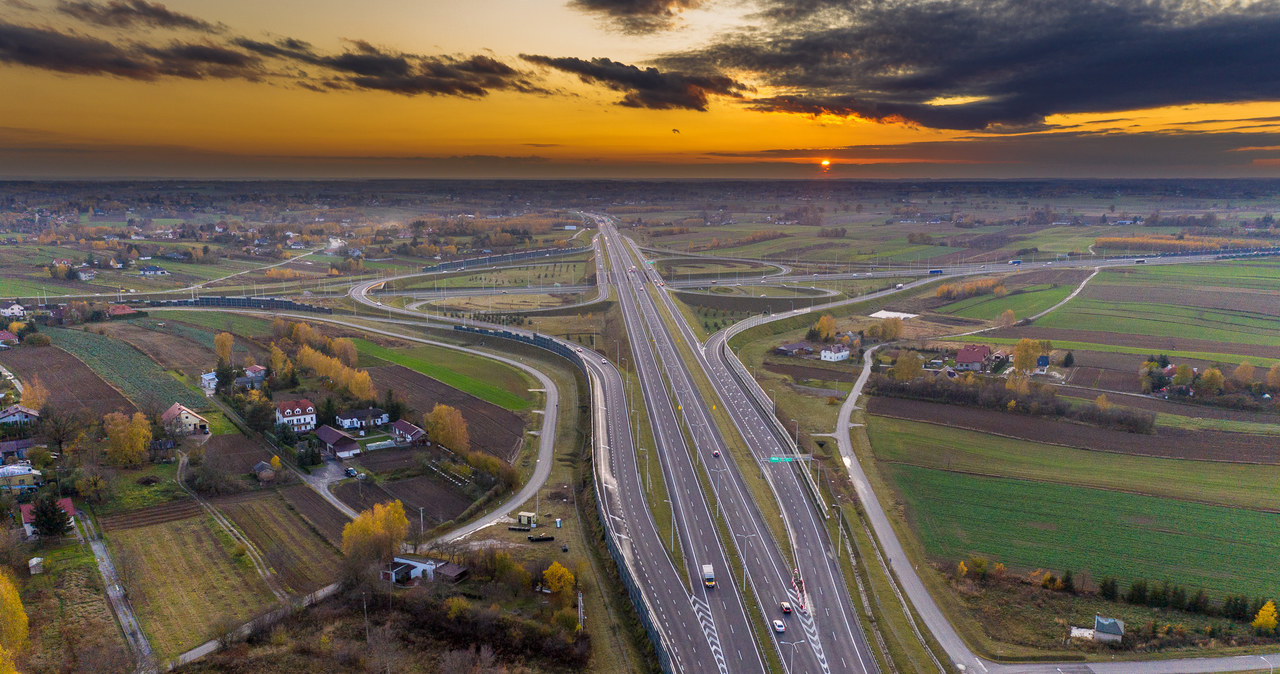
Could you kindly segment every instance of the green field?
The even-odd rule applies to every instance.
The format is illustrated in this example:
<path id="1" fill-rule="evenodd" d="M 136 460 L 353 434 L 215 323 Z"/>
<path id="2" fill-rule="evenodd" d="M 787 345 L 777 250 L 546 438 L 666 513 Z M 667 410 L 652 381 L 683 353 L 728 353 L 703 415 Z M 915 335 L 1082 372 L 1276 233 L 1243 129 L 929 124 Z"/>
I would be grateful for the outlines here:
<path id="1" fill-rule="evenodd" d="M 1059 340 L 1053 340 L 1053 348 L 1075 351 L 1094 351 L 1148 356 L 1155 352 L 1174 358 L 1195 359 L 1213 362 L 1234 363 L 1248 362 L 1258 367 L 1269 367 L 1275 360 L 1217 352 L 1209 352 L 1132 347 L 1100 343 Z M 982 335 L 972 335 L 953 338 L 958 341 L 992 344 L 1014 345 L 1020 340 L 1016 338 L 999 338 Z"/>
<path id="2" fill-rule="evenodd" d="M 253 316 L 214 311 L 149 310 L 147 314 L 156 319 L 178 321 L 216 331 L 228 331 L 234 334 L 250 337 L 269 335 L 272 333 L 270 320 Z"/>
<path id="3" fill-rule="evenodd" d="M 1035 325 L 1043 327 L 1166 337 L 1178 337 L 1221 342 L 1227 347 L 1232 344 L 1245 344 L 1269 346 L 1280 346 L 1280 319 L 1250 312 L 1150 304 L 1133 302 L 1106 302 L 1078 297 L 1062 308 L 1038 320 Z"/>
<path id="4" fill-rule="evenodd" d="M 80 330 L 49 328 L 44 331 L 55 345 L 75 355 L 142 409 L 156 409 L 163 411 L 177 401 L 195 410 L 207 409 L 209 403 L 205 397 L 168 375 L 156 362 L 126 343 L 109 337 Z"/>
<path id="5" fill-rule="evenodd" d="M 1149 495 L 1197 502 L 1280 511 L 1280 466 L 1225 463 L 1145 457 L 1056 446 L 925 423 L 870 416 L 867 428 L 877 459 L 884 462 L 975 474 L 1059 483 L 1120 491 L 1138 492 Z"/>
<path id="6" fill-rule="evenodd" d="M 1096 579 L 1114 575 L 1125 585 L 1129 579 L 1168 580 L 1219 595 L 1228 593 L 1270 596 L 1280 595 L 1280 578 L 1273 571 L 1280 552 L 1280 539 L 1274 535 L 1280 525 L 1280 515 L 1087 488 L 1021 480 L 975 476 L 904 465 L 887 465 L 884 472 L 905 504 L 908 517 L 930 557 L 950 564 L 976 553 L 1014 568 L 1086 571 Z"/>
<path id="7" fill-rule="evenodd" d="M 362 339 L 354 339 L 359 352 L 411 369 L 448 385 L 509 410 L 518 411 L 529 409 L 532 405 L 532 395 L 529 391 L 530 385 L 524 374 L 514 368 L 492 360 L 449 349 L 424 345 L 408 349 L 388 349 Z"/>
<path id="8" fill-rule="evenodd" d="M 1042 284 L 1028 287 L 1002 297 L 987 295 L 967 298 L 945 305 L 937 310 L 941 313 L 952 314 L 963 317 L 984 320 L 996 320 L 1005 310 L 1013 310 L 1015 317 L 1019 320 L 1034 315 L 1051 307 L 1066 298 L 1074 288 L 1069 285 L 1056 285 Z"/>
<path id="9" fill-rule="evenodd" d="M 1114 285 L 1179 286 L 1195 288 L 1209 286 L 1241 288 L 1246 289 L 1280 291 L 1280 259 L 1266 258 L 1254 260 L 1236 260 L 1216 262 L 1209 264 L 1191 264 L 1159 265 L 1106 270 L 1096 280 L 1102 283 Z"/>

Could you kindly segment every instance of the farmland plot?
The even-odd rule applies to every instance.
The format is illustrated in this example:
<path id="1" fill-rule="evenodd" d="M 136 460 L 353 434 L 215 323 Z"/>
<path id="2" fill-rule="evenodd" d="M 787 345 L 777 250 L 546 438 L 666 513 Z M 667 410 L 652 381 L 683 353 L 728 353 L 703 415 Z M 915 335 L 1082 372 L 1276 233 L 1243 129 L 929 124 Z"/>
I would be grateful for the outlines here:
<path id="1" fill-rule="evenodd" d="M 215 636 L 218 626 L 227 621 L 242 623 L 269 606 L 273 596 L 250 564 L 238 561 L 231 556 L 228 547 L 214 531 L 208 517 L 198 516 L 169 522 L 115 531 L 107 537 L 115 559 L 133 565 L 137 580 L 128 590 L 141 624 L 159 658 L 170 658 Z"/>
<path id="2" fill-rule="evenodd" d="M 462 493 L 457 488 L 444 484 L 440 478 L 428 475 L 385 482 L 383 487 L 390 495 L 401 500 L 408 514 L 417 513 L 420 507 L 424 509 L 423 513 L 427 519 L 442 522 L 451 520 L 468 508 L 474 499 Z"/>
<path id="3" fill-rule="evenodd" d="M 428 413 L 437 402 L 458 408 L 467 421 L 472 449 L 483 451 L 509 462 L 513 461 L 523 438 L 525 422 L 521 417 L 496 405 L 477 398 L 403 366 L 401 365 L 368 368 L 380 398 L 390 389 L 419 413 Z"/>
<path id="4" fill-rule="evenodd" d="M 0 352 L 0 363 L 15 374 L 21 381 L 29 381 L 31 377 L 38 375 L 49 392 L 48 402 L 63 410 L 72 411 L 84 409 L 96 416 L 118 411 L 131 414 L 138 409 L 118 391 L 110 386 L 81 360 L 61 349 L 54 347 L 29 348 L 25 347 Z"/>
<path id="5" fill-rule="evenodd" d="M 204 396 L 177 381 L 152 360 L 138 350 L 121 341 L 81 330 L 51 328 L 45 330 L 55 345 L 65 349 L 82 360 L 105 379 L 125 393 L 127 397 L 142 409 L 162 411 L 177 401 L 195 410 L 205 409 L 208 404 Z"/>
<path id="6" fill-rule="evenodd" d="M 274 491 L 262 491 L 242 496 L 216 500 L 215 504 L 250 540 L 262 553 L 264 558 L 290 590 L 297 593 L 308 593 L 333 581 L 337 577 L 340 561 L 338 553 L 332 545 L 301 516 L 291 508 L 283 497 Z"/>
<path id="7" fill-rule="evenodd" d="M 280 494 L 295 510 L 300 516 L 321 533 L 323 537 L 335 546 L 340 545 L 342 531 L 349 519 L 329 502 L 306 485 L 298 484 L 281 489 Z"/>
<path id="8" fill-rule="evenodd" d="M 246 437 L 238 432 L 212 436 L 205 444 L 205 455 L 219 461 L 221 466 L 230 472 L 238 474 L 251 472 L 254 465 L 260 461 L 270 461 L 273 455 L 259 442 Z"/>
<path id="9" fill-rule="evenodd" d="M 975 553 L 1015 568 L 1086 571 L 1096 579 L 1114 575 L 1125 585 L 1132 579 L 1165 579 L 1203 589 L 1218 597 L 1230 592 L 1253 596 L 1275 596 L 1280 590 L 1280 579 L 1274 572 L 1274 561 L 1280 553 L 1280 540 L 1273 535 L 1280 525 L 1280 514 L 1207 505 L 1126 493 L 1021 480 L 974 476 L 902 465 L 888 466 L 886 472 L 929 556 L 950 565 Z"/>

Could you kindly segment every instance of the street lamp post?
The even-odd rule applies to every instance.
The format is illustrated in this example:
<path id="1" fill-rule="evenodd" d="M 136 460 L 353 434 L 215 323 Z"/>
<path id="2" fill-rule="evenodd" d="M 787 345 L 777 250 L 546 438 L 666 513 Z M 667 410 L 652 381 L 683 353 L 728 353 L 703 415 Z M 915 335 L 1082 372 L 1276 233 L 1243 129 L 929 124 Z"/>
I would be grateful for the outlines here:
<path id="1" fill-rule="evenodd" d="M 1262 661 L 1268 665 L 1270 674 L 1274 674 L 1274 665 L 1264 656 L 1258 656 Z"/>
<path id="2" fill-rule="evenodd" d="M 788 671 L 793 671 L 794 658 L 796 647 L 806 643 L 806 640 L 800 640 L 795 642 L 779 641 L 780 644 L 788 645 L 792 647 L 791 655 L 789 660 Z"/>

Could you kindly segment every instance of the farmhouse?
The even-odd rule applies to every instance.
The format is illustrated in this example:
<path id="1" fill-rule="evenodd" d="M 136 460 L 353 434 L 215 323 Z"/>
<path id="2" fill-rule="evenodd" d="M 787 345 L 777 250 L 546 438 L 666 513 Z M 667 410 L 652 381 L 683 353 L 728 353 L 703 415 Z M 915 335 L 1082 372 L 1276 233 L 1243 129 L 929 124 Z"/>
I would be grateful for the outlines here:
<path id="1" fill-rule="evenodd" d="M 36 535 L 34 525 L 34 504 L 27 503 L 20 506 L 21 519 L 25 535 L 27 539 L 33 539 Z M 74 528 L 75 524 L 74 517 L 75 508 L 71 499 L 63 497 L 56 502 L 66 515 L 67 514 L 69 523 Z"/>
<path id="2" fill-rule="evenodd" d="M 0 441 L 0 462 L 13 458 L 21 459 L 25 458 L 26 450 L 36 446 L 36 441 L 33 437 L 13 440 Z"/>
<path id="3" fill-rule="evenodd" d="M 0 465 L 0 491 L 33 491 L 37 489 L 42 479 L 41 472 L 32 468 L 29 464 Z"/>
<path id="4" fill-rule="evenodd" d="M 990 347 L 983 345 L 966 345 L 957 353 L 955 369 L 962 371 L 983 371 L 991 355 L 991 351 Z"/>
<path id="5" fill-rule="evenodd" d="M 394 440 L 400 444 L 417 444 L 425 440 L 425 431 L 419 427 L 403 419 L 401 419 L 391 424 L 391 433 Z"/>
<path id="6" fill-rule="evenodd" d="M 0 410 L 0 425 L 13 424 L 26 424 L 39 420 L 40 415 L 38 411 L 24 406 L 15 404 Z"/>
<path id="7" fill-rule="evenodd" d="M 1044 374 L 1046 373 L 1050 363 L 1050 359 L 1048 355 L 1042 355 L 1037 358 L 1036 367 L 1036 372 L 1039 374 Z"/>
<path id="8" fill-rule="evenodd" d="M 0 316 L 20 318 L 26 316 L 26 310 L 22 305 L 16 302 L 6 302 L 0 305 Z"/>
<path id="9" fill-rule="evenodd" d="M 19 336 L 8 330 L 0 330 L 0 343 L 8 345 L 16 345 L 19 341 Z"/>
<path id="10" fill-rule="evenodd" d="M 813 349 L 805 342 L 796 342 L 798 343 L 785 344 L 778 347 L 775 350 L 779 355 L 792 356 L 811 354 Z"/>
<path id="11" fill-rule="evenodd" d="M 847 360 L 850 356 L 850 351 L 848 347 L 842 344 L 835 344 L 828 348 L 821 350 L 820 357 L 822 361 L 833 362 L 837 362 Z"/>
<path id="12" fill-rule="evenodd" d="M 1124 633 L 1124 622 L 1118 619 L 1110 618 L 1105 618 L 1099 615 L 1095 615 L 1095 621 L 1093 633 L 1093 639 L 1095 642 L 1108 643 L 1118 643 L 1122 641 Z"/>
<path id="13" fill-rule="evenodd" d="M 316 436 L 328 451 L 341 458 L 348 458 L 360 452 L 360 445 L 353 437 L 337 429 L 327 425 L 323 425 L 314 432 Z"/>
<path id="14" fill-rule="evenodd" d="M 96 279 L 97 271 L 90 269 L 77 270 L 76 275 L 79 280 L 85 282 Z"/>
<path id="15" fill-rule="evenodd" d="M 138 273 L 142 276 L 147 276 L 151 277 L 158 276 L 169 275 L 168 271 L 156 265 L 148 265 L 140 268 Z"/>
<path id="16" fill-rule="evenodd" d="M 310 400 L 303 399 L 281 401 L 276 404 L 276 423 L 289 425 L 296 432 L 302 432 L 309 431 L 315 428 L 316 421 L 315 406 Z"/>
<path id="17" fill-rule="evenodd" d="M 336 417 L 337 422 L 343 429 L 358 429 L 373 428 L 389 422 L 389 415 L 384 411 L 378 408 L 367 408 L 363 409 L 340 413 Z"/>
<path id="18" fill-rule="evenodd" d="M 128 306 L 119 304 L 108 305 L 108 316 L 111 318 L 117 318 L 135 315 L 139 312 Z"/>
<path id="19" fill-rule="evenodd" d="M 161 415 L 162 425 L 175 434 L 186 435 L 209 432 L 209 425 L 206 419 L 190 409 L 179 403 L 175 403 Z"/>
<path id="20" fill-rule="evenodd" d="M 437 567 L 442 566 L 445 562 L 413 554 L 396 555 L 393 559 L 393 565 L 404 565 L 409 567 L 408 572 L 409 579 L 425 578 L 428 582 L 434 581 L 434 572 Z"/>

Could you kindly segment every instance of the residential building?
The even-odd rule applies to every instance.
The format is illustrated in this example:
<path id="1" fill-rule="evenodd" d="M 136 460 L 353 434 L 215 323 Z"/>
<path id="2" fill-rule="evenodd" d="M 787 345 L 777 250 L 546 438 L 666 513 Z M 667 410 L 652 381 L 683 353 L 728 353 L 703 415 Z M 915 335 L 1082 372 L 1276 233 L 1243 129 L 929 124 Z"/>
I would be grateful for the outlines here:
<path id="1" fill-rule="evenodd" d="M 108 306 L 108 316 L 111 318 L 116 318 L 130 316 L 139 313 L 131 307 L 120 304 L 114 304 Z"/>
<path id="2" fill-rule="evenodd" d="M 957 353 L 955 369 L 962 371 L 983 371 L 985 368 L 991 355 L 991 348 L 985 345 L 966 345 Z"/>
<path id="3" fill-rule="evenodd" d="M 139 268 L 139 274 L 143 276 L 158 276 L 169 275 L 169 272 L 163 268 L 156 265 L 147 265 Z"/>
<path id="4" fill-rule="evenodd" d="M 42 480 L 41 472 L 32 468 L 30 464 L 22 463 L 0 466 L 0 490 L 7 491 L 33 491 L 38 488 Z"/>
<path id="5" fill-rule="evenodd" d="M 162 425 L 175 434 L 186 435 L 201 433 L 209 434 L 209 423 L 205 418 L 180 403 L 175 403 L 161 415 Z"/>
<path id="6" fill-rule="evenodd" d="M 37 441 L 33 438 L 23 438 L 14 440 L 0 441 L 0 463 L 11 458 L 25 459 L 27 450 L 37 446 Z"/>
<path id="7" fill-rule="evenodd" d="M 1050 363 L 1050 357 L 1047 355 L 1042 355 L 1037 357 L 1036 368 L 1036 372 L 1040 374 L 1046 374 Z"/>
<path id="8" fill-rule="evenodd" d="M 831 362 L 837 362 L 847 360 L 850 356 L 850 351 L 848 347 L 842 344 L 835 344 L 828 348 L 824 348 L 820 353 L 820 357 L 822 361 Z"/>
<path id="9" fill-rule="evenodd" d="M 200 386 L 202 390 L 204 390 L 207 396 L 212 396 L 217 387 L 217 376 L 216 372 L 210 371 L 212 372 L 202 373 L 200 379 Z"/>
<path id="10" fill-rule="evenodd" d="M 276 404 L 276 423 L 288 425 L 296 432 L 305 432 L 314 429 L 316 425 L 316 406 L 309 400 L 303 399 L 281 401 Z"/>
<path id="11" fill-rule="evenodd" d="M 22 305 L 16 302 L 6 302 L 1 304 L 0 305 L 0 316 L 12 318 L 23 318 L 26 314 L 26 310 Z"/>
<path id="12" fill-rule="evenodd" d="M 39 420 L 40 415 L 38 411 L 21 405 L 15 404 L 0 410 L 0 425 L 7 424 L 25 424 L 34 422 Z"/>
<path id="13" fill-rule="evenodd" d="M 337 424 L 344 429 L 370 429 L 389 423 L 389 415 L 384 411 L 378 408 L 367 408 L 347 412 L 339 413 L 336 417 Z"/>
<path id="14" fill-rule="evenodd" d="M 399 419 L 391 424 L 391 433 L 393 438 L 399 444 L 405 444 L 407 445 L 418 444 L 426 440 L 425 430 L 403 419 Z"/>
<path id="15" fill-rule="evenodd" d="M 85 282 L 90 281 L 96 278 L 97 272 L 91 269 L 81 269 L 76 272 L 78 280 Z"/>
<path id="16" fill-rule="evenodd" d="M 18 336 L 9 330 L 0 330 L 0 343 L 8 345 L 16 345 L 20 341 Z"/>
<path id="17" fill-rule="evenodd" d="M 424 578 L 429 582 L 434 581 L 434 571 L 437 567 L 442 566 L 445 562 L 413 554 L 402 554 L 393 557 L 393 564 L 400 565 L 405 565 L 409 567 L 407 572 L 410 580 Z"/>
<path id="18" fill-rule="evenodd" d="M 34 538 L 36 535 L 34 525 L 34 504 L 27 503 L 20 506 L 21 519 L 25 535 L 28 539 Z M 75 508 L 70 498 L 62 498 L 56 502 L 67 515 L 69 523 L 73 528 L 75 524 L 74 517 Z"/>
<path id="19" fill-rule="evenodd" d="M 1125 627 L 1124 622 L 1118 619 L 1110 618 L 1105 618 L 1099 615 L 1095 615 L 1095 623 L 1093 633 L 1093 640 L 1096 642 L 1109 643 L 1118 643 L 1122 641 Z"/>
<path id="20" fill-rule="evenodd" d="M 314 432 L 316 436 L 328 451 L 340 458 L 348 458 L 361 452 L 360 445 L 356 439 L 344 432 L 327 425 L 323 425 Z"/>

